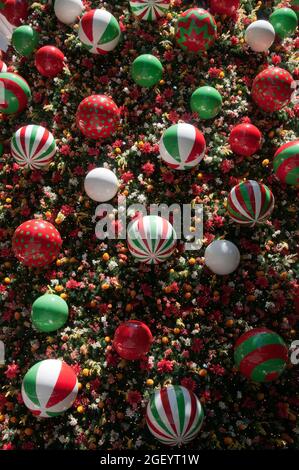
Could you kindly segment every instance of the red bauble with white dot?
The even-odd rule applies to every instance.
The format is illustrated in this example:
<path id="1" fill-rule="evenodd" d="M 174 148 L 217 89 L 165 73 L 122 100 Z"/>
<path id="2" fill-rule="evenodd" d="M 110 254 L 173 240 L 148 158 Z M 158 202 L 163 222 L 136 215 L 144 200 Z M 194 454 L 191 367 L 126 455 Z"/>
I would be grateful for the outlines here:
<path id="1" fill-rule="evenodd" d="M 23 223 L 15 230 L 12 241 L 12 248 L 15 255 L 23 265 L 31 267 L 45 267 L 52 263 L 57 257 L 62 245 L 62 240 L 60 235 L 56 228 L 50 223 L 46 221 L 37 219 L 33 219 Z"/>
<path id="2" fill-rule="evenodd" d="M 229 143 L 232 151 L 238 155 L 246 156 L 247 157 L 252 155 L 256 153 L 261 147 L 262 139 L 262 135 L 259 129 L 255 126 L 249 123 L 244 123 L 234 127 L 231 132 L 229 139 Z"/>
<path id="3" fill-rule="evenodd" d="M 119 108 L 111 98 L 105 95 L 92 95 L 82 100 L 78 107 L 76 115 L 76 122 L 79 129 L 85 136 L 93 139 L 108 138 L 114 131 L 119 122 L 120 116 Z"/>
<path id="4" fill-rule="evenodd" d="M 135 320 L 129 320 L 129 321 L 122 323 L 116 330 L 114 338 L 113 345 L 118 354 L 123 358 L 127 360 L 137 360 L 149 352 L 153 338 L 151 332 L 149 328 L 145 323 Z"/>
<path id="5" fill-rule="evenodd" d="M 63 53 L 59 49 L 54 46 L 43 46 L 36 52 L 35 59 L 35 65 L 40 74 L 46 77 L 56 77 L 60 73 L 61 73 L 64 67 L 65 58 Z"/>
<path id="6" fill-rule="evenodd" d="M 216 13 L 222 15 L 233 16 L 237 11 L 240 6 L 240 0 L 210 0 L 210 6 L 212 13 Z"/>

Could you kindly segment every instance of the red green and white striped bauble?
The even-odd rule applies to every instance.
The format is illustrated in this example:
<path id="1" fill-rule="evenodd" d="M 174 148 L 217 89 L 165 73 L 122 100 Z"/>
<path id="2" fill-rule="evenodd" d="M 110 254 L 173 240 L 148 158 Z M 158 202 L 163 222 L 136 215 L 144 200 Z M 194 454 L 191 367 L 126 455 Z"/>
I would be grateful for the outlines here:
<path id="1" fill-rule="evenodd" d="M 242 375 L 256 382 L 268 382 L 277 379 L 283 371 L 286 366 L 288 359 L 288 349 L 282 338 L 276 333 L 266 328 L 255 328 L 243 334 L 237 341 L 235 345 L 234 354 L 235 363 Z"/>
<path id="2" fill-rule="evenodd" d="M 35 416 L 42 417 L 52 417 L 60 415 L 69 408 L 71 407 L 77 396 L 78 390 L 78 383 L 76 375 L 72 368 L 63 361 L 54 359 L 47 359 L 39 362 L 29 369 L 24 378 L 22 384 L 22 397 L 26 406 Z"/>
<path id="3" fill-rule="evenodd" d="M 176 245 L 176 234 L 172 225 L 165 219 L 156 215 L 148 215 L 150 216 L 141 217 L 134 221 L 128 231 L 128 236 L 127 240 L 129 249 L 132 255 L 147 264 L 156 264 L 162 262 L 172 254 Z"/>
<path id="4" fill-rule="evenodd" d="M 0 61 L 0 73 L 5 72 L 7 72 L 7 66 L 1 59 Z"/>
<path id="5" fill-rule="evenodd" d="M 28 84 L 22 77 L 15 73 L 5 72 L 0 73 L 0 85 L 1 95 L 0 108 L 0 112 L 6 114 L 12 114 L 17 113 L 23 111 L 27 107 L 28 101 L 31 97 L 31 92 Z"/>
<path id="6" fill-rule="evenodd" d="M 178 44 L 182 50 L 195 53 L 199 53 L 208 50 L 214 43 L 217 36 L 217 26 L 213 16 L 207 11 L 201 8 L 190 8 L 181 14 L 178 19 L 176 27 L 176 39 Z"/>
<path id="7" fill-rule="evenodd" d="M 38 170 L 48 165 L 52 159 L 56 151 L 56 146 L 54 138 L 51 132 L 41 126 L 35 125 L 26 125 L 17 130 L 13 136 L 11 142 L 11 151 L 17 163 L 23 168 L 27 167 L 34 170 Z"/>
<path id="8" fill-rule="evenodd" d="M 259 183 L 253 180 L 249 180 L 239 184 L 232 188 L 229 195 L 227 203 L 227 208 L 229 216 L 236 222 L 240 224 L 253 226 L 257 223 L 265 221 L 269 217 L 273 210 L 275 200 L 272 192 L 265 184 Z"/>
<path id="9" fill-rule="evenodd" d="M 199 163 L 205 155 L 206 145 L 205 139 L 202 133 L 193 125 L 185 123 L 180 123 L 171 126 L 164 132 L 160 140 L 159 149 L 161 157 L 172 169 L 183 170 L 193 167 Z"/>
<path id="10" fill-rule="evenodd" d="M 144 20 L 153 21 L 158 19 L 165 15 L 170 6 L 170 0 L 130 0 L 130 4 L 133 14 L 139 18 L 139 19 Z"/>
<path id="11" fill-rule="evenodd" d="M 172 446 L 180 446 L 188 443 L 194 439 L 200 430 L 204 417 L 203 409 L 199 400 L 194 393 L 182 386 L 169 386 L 153 393 L 150 399 L 147 407 L 146 418 L 147 424 L 152 434 L 160 441 L 164 444 Z"/>
<path id="12" fill-rule="evenodd" d="M 90 52 L 97 54 L 106 54 L 114 49 L 117 45 L 119 41 L 121 33 L 119 24 L 115 17 L 109 12 L 103 9 L 94 9 L 84 14 L 80 20 L 79 29 L 79 38 L 84 45 L 88 48 Z"/>
<path id="13" fill-rule="evenodd" d="M 281 182 L 291 185 L 297 185 L 299 182 L 299 139 L 289 142 L 281 146 L 276 152 L 274 156 L 273 167 L 276 175 Z"/>

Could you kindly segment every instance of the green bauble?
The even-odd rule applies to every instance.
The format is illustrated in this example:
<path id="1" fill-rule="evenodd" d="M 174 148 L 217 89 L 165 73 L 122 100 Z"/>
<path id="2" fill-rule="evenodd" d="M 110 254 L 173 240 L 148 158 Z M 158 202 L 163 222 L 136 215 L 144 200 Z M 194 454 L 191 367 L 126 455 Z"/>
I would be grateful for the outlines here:
<path id="1" fill-rule="evenodd" d="M 0 158 L 2 156 L 4 149 L 3 144 L 0 143 Z"/>
<path id="2" fill-rule="evenodd" d="M 190 103 L 192 111 L 197 113 L 201 119 L 209 119 L 213 118 L 218 115 L 222 108 L 222 98 L 219 92 L 215 88 L 208 86 L 204 86 L 199 88 L 194 91 L 191 97 Z"/>
<path id="3" fill-rule="evenodd" d="M 13 31 L 12 38 L 12 44 L 14 48 L 20 55 L 25 56 L 29 56 L 34 51 L 38 44 L 39 40 L 39 35 L 31 26 L 27 25 L 23 25 L 18 27 Z"/>
<path id="4" fill-rule="evenodd" d="M 160 61 L 154 56 L 150 54 L 143 54 L 136 58 L 133 62 L 131 72 L 133 80 L 140 86 L 148 88 L 153 86 L 157 84 L 161 80 L 163 71 L 163 67 Z"/>
<path id="5" fill-rule="evenodd" d="M 297 16 L 294 10 L 287 8 L 279 8 L 274 11 L 269 18 L 270 22 L 274 28 L 275 32 L 279 37 L 283 39 L 292 35 L 295 31 L 298 23 Z"/>
<path id="6" fill-rule="evenodd" d="M 294 12 L 295 10 L 297 17 L 298 20 L 299 18 L 299 0 L 292 0 L 291 4 L 291 8 L 292 8 Z"/>
<path id="7" fill-rule="evenodd" d="M 32 322 L 36 329 L 43 332 L 51 332 L 56 330 L 60 328 L 64 325 L 67 320 L 68 316 L 68 306 L 66 302 L 59 296 L 54 294 L 44 294 L 36 299 L 32 305 L 32 309 L 31 316 Z"/>

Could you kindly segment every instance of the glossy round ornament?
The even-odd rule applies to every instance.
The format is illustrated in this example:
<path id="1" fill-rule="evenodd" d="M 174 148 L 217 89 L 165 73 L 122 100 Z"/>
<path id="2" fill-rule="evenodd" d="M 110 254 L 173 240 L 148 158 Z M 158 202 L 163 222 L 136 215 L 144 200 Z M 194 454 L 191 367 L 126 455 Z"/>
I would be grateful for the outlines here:
<path id="1" fill-rule="evenodd" d="M 119 42 L 121 34 L 121 32 L 119 24 L 115 17 L 109 12 L 104 9 L 95 9 L 89 11 L 82 16 L 79 26 L 79 38 L 83 44 L 91 53 L 98 54 L 106 54 L 115 49 Z"/>
<path id="2" fill-rule="evenodd" d="M 117 194 L 119 186 L 118 180 L 115 174 L 110 170 L 106 168 L 95 168 L 89 172 L 85 178 L 84 185 L 85 191 L 90 198 L 95 201 L 100 202 L 105 202 L 110 200 Z"/>
<path id="3" fill-rule="evenodd" d="M 190 443 L 196 436 L 200 430 L 204 419 L 204 415 L 202 406 L 198 398 L 193 392 L 182 386 L 172 385 L 156 391 L 151 395 L 147 406 L 146 415 L 146 419 L 148 427 L 153 436 L 158 439 L 161 443 L 171 446 L 179 446 Z"/>
<path id="4" fill-rule="evenodd" d="M 280 147 L 279 148 L 274 155 L 273 166 L 274 171 L 277 177 L 282 183 L 290 185 L 299 185 L 299 139 L 292 141 L 285 144 Z"/>
<path id="5" fill-rule="evenodd" d="M 117 329 L 114 336 L 113 345 L 116 351 L 123 359 L 130 360 L 136 360 L 140 359 L 149 352 L 153 338 L 150 330 L 146 324 L 140 321 L 134 320 L 130 320 L 121 324 Z"/>
<path id="6" fill-rule="evenodd" d="M 18 113 L 22 111 L 27 107 L 29 99 L 31 98 L 31 92 L 28 84 L 22 77 L 15 73 L 5 72 L 0 73 L 0 85 L 4 100 L 1 100 L 0 107 L 0 112 L 6 114 L 13 114 Z"/>
<path id="7" fill-rule="evenodd" d="M 176 246 L 176 233 L 173 227 L 168 220 L 156 215 L 150 215 L 141 217 L 134 221 L 128 230 L 127 239 L 128 248 L 132 255 L 145 264 L 157 264 L 166 260 L 173 252 Z"/>
<path id="8" fill-rule="evenodd" d="M 27 25 L 23 25 L 16 28 L 13 32 L 11 41 L 14 48 L 19 54 L 26 57 L 32 54 L 36 48 L 38 44 L 39 40 L 39 35 L 31 26 Z"/>
<path id="9" fill-rule="evenodd" d="M 155 85 L 161 80 L 163 72 L 163 67 L 159 59 L 154 56 L 150 54 L 142 54 L 135 59 L 132 65 L 131 71 L 132 77 L 136 84 L 140 85 L 138 86 L 149 88 Z"/>
<path id="10" fill-rule="evenodd" d="M 296 30 L 298 23 L 296 12 L 290 8 L 278 8 L 271 14 L 269 19 L 277 35 L 282 39 L 292 36 Z"/>
<path id="11" fill-rule="evenodd" d="M 206 143 L 203 134 L 193 125 L 185 123 L 181 123 L 170 126 L 163 134 L 159 143 L 159 149 L 162 160 L 170 167 L 177 170 L 183 170 L 191 168 L 197 165 L 204 157 L 206 149 Z"/>
<path id="12" fill-rule="evenodd" d="M 207 50 L 215 43 L 217 35 L 217 25 L 212 15 L 206 10 L 199 8 L 191 8 L 182 13 L 179 17 L 177 23 L 175 36 L 178 44 L 181 49 L 188 52 L 199 53 Z"/>
<path id="13" fill-rule="evenodd" d="M 65 24 L 69 25 L 73 23 L 77 20 L 78 16 L 80 16 L 83 10 L 83 4 L 81 0 L 55 0 L 54 9 L 55 14 L 59 21 Z"/>
<path id="14" fill-rule="evenodd" d="M 292 0 L 290 4 L 291 7 L 294 12 L 295 10 L 295 12 L 297 16 L 298 21 L 299 19 L 299 0 Z"/>
<path id="15" fill-rule="evenodd" d="M 0 73 L 7 72 L 7 66 L 1 59 L 0 62 Z"/>
<path id="16" fill-rule="evenodd" d="M 56 152 L 56 145 L 55 140 L 51 132 L 50 132 L 42 126 L 34 125 L 28 125 L 22 127 L 15 132 L 11 140 L 11 153 L 20 167 L 24 168 L 28 168 L 32 170 L 39 170 L 47 167 L 52 160 Z"/>
<path id="17" fill-rule="evenodd" d="M 266 328 L 253 328 L 242 335 L 236 342 L 234 350 L 234 355 L 235 363 L 241 374 L 255 382 L 269 382 L 277 379 L 286 367 L 288 359 L 288 349 L 282 338 L 276 333 Z"/>
<path id="18" fill-rule="evenodd" d="M 237 154 L 248 157 L 254 154 L 261 148 L 262 140 L 262 135 L 259 129 L 255 126 L 249 123 L 243 123 L 234 127 L 230 133 L 229 142 L 232 151 Z"/>
<path id="19" fill-rule="evenodd" d="M 198 113 L 199 119 L 211 119 L 217 116 L 220 112 L 222 108 L 222 97 L 220 93 L 213 87 L 209 86 L 202 86 L 194 91 L 191 97 L 190 104 L 192 111 Z"/>
<path id="20" fill-rule="evenodd" d="M 226 275 L 230 274 L 235 271 L 238 267 L 240 262 L 240 252 L 235 244 L 227 240 L 216 240 L 209 244 L 204 253 L 205 261 L 206 266 L 214 273 L 218 275 Z"/>
<path id="21" fill-rule="evenodd" d="M 4 16 L 9 23 L 14 26 L 18 26 L 21 24 L 22 20 L 26 20 L 28 16 L 28 0 L 0 0 L 0 14 Z"/>
<path id="22" fill-rule="evenodd" d="M 222 15 L 232 16 L 236 14 L 240 6 L 240 0 L 210 0 L 210 6 L 212 13 L 216 13 Z"/>
<path id="23" fill-rule="evenodd" d="M 78 383 L 76 375 L 72 368 L 63 361 L 56 359 L 47 359 L 37 363 L 28 370 L 23 379 L 21 393 L 25 405 L 35 416 L 48 418 L 58 416 L 62 414 L 71 407 L 77 396 L 78 390 Z"/>
<path id="24" fill-rule="evenodd" d="M 133 14 L 141 20 L 154 21 L 159 19 L 163 16 L 165 16 L 170 6 L 170 0 L 130 0 L 130 6 Z"/>
<path id="25" fill-rule="evenodd" d="M 264 111 L 269 112 L 274 112 L 279 110 L 289 104 L 293 91 L 294 91 L 292 87 L 294 81 L 292 76 L 288 71 L 278 67 L 268 67 L 261 72 L 255 77 L 252 88 L 252 92 L 251 92 L 253 101 Z"/>
<path id="26" fill-rule="evenodd" d="M 47 293 L 37 298 L 34 302 L 32 306 L 31 317 L 32 323 L 37 330 L 43 332 L 51 332 L 63 327 L 67 320 L 69 311 L 67 303 L 60 296 L 53 294 L 49 294 Z"/>
<path id="27" fill-rule="evenodd" d="M 263 20 L 256 20 L 248 26 L 245 32 L 245 41 L 253 51 L 258 52 L 266 52 L 271 47 L 274 42 L 275 38 L 275 31 L 272 25 L 269 21 Z"/>
<path id="28" fill-rule="evenodd" d="M 62 72 L 64 67 L 65 59 L 64 55 L 61 50 L 53 46 L 47 45 L 49 46 L 44 46 L 39 49 L 38 50 L 35 55 L 35 65 L 40 74 L 46 77 L 51 78 L 55 77 Z"/>
<path id="29" fill-rule="evenodd" d="M 15 255 L 23 265 L 31 267 L 45 267 L 52 263 L 57 257 L 62 245 L 62 240 L 60 235 L 56 228 L 50 223 L 46 221 L 38 219 L 33 219 L 23 223 L 15 230 L 12 241 L 12 248 Z"/>
<path id="30" fill-rule="evenodd" d="M 79 129 L 85 136 L 93 139 L 108 138 L 114 131 L 119 122 L 120 117 L 120 113 L 118 108 L 114 101 L 109 97 L 105 95 L 92 95 L 82 100 L 78 107 L 76 115 L 76 122 Z"/>
<path id="31" fill-rule="evenodd" d="M 261 223 L 267 220 L 270 216 L 274 208 L 275 199 L 272 192 L 266 185 L 253 180 L 248 180 L 233 187 L 229 195 L 227 202 L 227 211 L 232 220 L 243 225 L 253 226 L 257 223 Z"/>

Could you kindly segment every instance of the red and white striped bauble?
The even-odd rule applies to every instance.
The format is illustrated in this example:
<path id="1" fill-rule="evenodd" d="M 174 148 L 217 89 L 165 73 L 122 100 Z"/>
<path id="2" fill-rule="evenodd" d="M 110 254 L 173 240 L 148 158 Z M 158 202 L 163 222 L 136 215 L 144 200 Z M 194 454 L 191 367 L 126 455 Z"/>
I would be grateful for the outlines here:
<path id="1" fill-rule="evenodd" d="M 130 4 L 133 14 L 141 20 L 154 21 L 159 19 L 163 16 L 165 16 L 170 6 L 170 0 L 130 0 Z"/>
<path id="2" fill-rule="evenodd" d="M 95 54 L 106 54 L 114 49 L 117 45 L 119 41 L 121 33 L 119 24 L 115 17 L 109 12 L 103 9 L 94 9 L 84 14 L 80 20 L 79 29 L 79 38 L 84 45 L 89 49 L 89 51 Z"/>
<path id="3" fill-rule="evenodd" d="M 48 166 L 56 152 L 56 144 L 52 133 L 43 127 L 35 125 L 28 125 L 22 127 L 16 131 L 11 140 L 11 151 L 17 163 L 23 168 L 29 168 L 34 170 L 38 170 L 44 167 Z"/>
<path id="4" fill-rule="evenodd" d="M 35 416 L 42 417 L 52 417 L 60 415 L 69 408 L 71 407 L 77 396 L 78 390 L 78 383 L 76 375 L 72 368 L 63 361 L 54 359 L 48 359 L 39 362 L 29 369 L 24 378 L 22 384 L 22 397 L 26 406 Z"/>
<path id="5" fill-rule="evenodd" d="M 7 72 L 7 66 L 1 59 L 0 61 L 0 73 L 5 72 Z"/>

